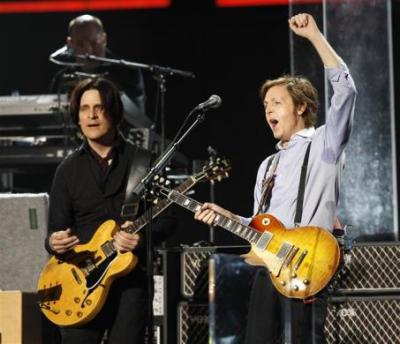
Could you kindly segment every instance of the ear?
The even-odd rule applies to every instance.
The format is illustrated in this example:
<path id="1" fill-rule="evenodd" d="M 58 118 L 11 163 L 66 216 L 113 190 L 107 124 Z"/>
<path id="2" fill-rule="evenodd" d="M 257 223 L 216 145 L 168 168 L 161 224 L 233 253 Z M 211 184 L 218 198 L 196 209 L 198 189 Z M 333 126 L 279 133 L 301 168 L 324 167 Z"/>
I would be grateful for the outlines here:
<path id="1" fill-rule="evenodd" d="M 71 48 L 72 40 L 73 39 L 69 36 L 67 36 L 66 43 L 67 47 L 70 48 Z"/>
<path id="2" fill-rule="evenodd" d="M 306 103 L 302 103 L 304 104 L 300 104 L 297 108 L 296 113 L 300 116 L 302 116 L 305 111 L 307 107 Z"/>
<path id="3" fill-rule="evenodd" d="M 103 45 L 106 46 L 107 46 L 107 33 L 105 32 L 103 32 Z"/>

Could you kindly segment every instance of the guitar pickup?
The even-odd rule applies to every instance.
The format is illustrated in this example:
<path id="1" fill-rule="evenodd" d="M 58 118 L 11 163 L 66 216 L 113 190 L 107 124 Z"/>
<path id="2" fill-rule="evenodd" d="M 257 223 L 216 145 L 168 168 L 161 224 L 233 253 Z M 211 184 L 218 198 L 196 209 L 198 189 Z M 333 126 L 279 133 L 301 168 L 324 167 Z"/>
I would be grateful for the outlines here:
<path id="1" fill-rule="evenodd" d="M 284 242 L 277 253 L 277 258 L 282 259 L 280 260 L 286 259 L 289 254 L 294 246 L 289 243 L 285 242 Z"/>
<path id="2" fill-rule="evenodd" d="M 257 249 L 264 250 L 266 249 L 272 239 L 272 234 L 267 232 L 264 232 L 260 237 L 257 242 L 256 245 Z"/>
<path id="3" fill-rule="evenodd" d="M 115 250 L 113 245 L 111 241 L 106 241 L 101 247 L 103 252 L 106 257 L 110 257 L 114 252 Z"/>

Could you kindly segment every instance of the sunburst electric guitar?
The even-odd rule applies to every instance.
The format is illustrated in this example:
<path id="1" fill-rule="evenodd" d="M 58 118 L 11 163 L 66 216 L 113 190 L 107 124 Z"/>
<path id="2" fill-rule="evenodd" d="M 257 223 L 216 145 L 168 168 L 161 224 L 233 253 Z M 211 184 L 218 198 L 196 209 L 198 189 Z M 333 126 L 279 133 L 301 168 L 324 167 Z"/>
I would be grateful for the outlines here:
<path id="1" fill-rule="evenodd" d="M 213 223 L 235 234 L 248 241 L 251 245 L 251 250 L 246 254 L 242 256 L 246 262 L 252 265 L 263 265 L 269 270 L 274 287 L 283 295 L 290 298 L 306 299 L 321 291 L 329 282 L 335 273 L 339 265 L 340 251 L 337 241 L 331 233 L 319 227 L 300 227 L 292 229 L 287 229 L 274 216 L 267 214 L 261 214 L 253 218 L 249 226 L 245 226 L 240 223 L 222 215 L 218 215 Z M 201 208 L 202 204 L 184 195 L 178 191 L 161 188 L 161 192 L 175 203 L 191 211 L 195 212 Z"/>
<path id="2" fill-rule="evenodd" d="M 50 258 L 40 275 L 38 285 L 39 306 L 46 317 L 54 323 L 60 326 L 80 326 L 93 319 L 101 309 L 106 299 L 110 286 L 115 279 L 128 273 L 134 269 L 139 259 L 131 252 L 121 253 L 113 247 L 113 236 L 117 231 L 122 230 L 132 233 L 137 233 L 150 221 L 150 210 L 135 220 L 133 224 L 127 228 L 121 229 L 114 220 L 108 220 L 99 227 L 90 241 L 86 244 L 78 245 L 62 257 L 54 256 Z M 227 172 L 230 168 L 228 161 L 218 158 L 204 166 L 202 171 L 190 177 L 175 189 L 178 193 L 185 193 L 197 183 L 204 180 L 221 179 L 228 176 Z M 151 212 L 153 218 L 158 215 L 173 202 L 165 197 L 152 207 Z"/>

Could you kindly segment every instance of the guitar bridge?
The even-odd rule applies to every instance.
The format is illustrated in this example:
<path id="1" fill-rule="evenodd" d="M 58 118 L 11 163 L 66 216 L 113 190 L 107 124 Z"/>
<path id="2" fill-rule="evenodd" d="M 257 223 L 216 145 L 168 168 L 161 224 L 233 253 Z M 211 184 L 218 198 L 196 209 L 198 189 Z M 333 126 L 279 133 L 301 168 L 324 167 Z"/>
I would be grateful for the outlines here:
<path id="1" fill-rule="evenodd" d="M 299 248 L 294 246 L 293 246 L 290 252 L 287 256 L 285 260 L 284 266 L 286 267 L 289 266 L 289 265 L 299 250 Z"/>
<path id="2" fill-rule="evenodd" d="M 294 270 L 297 271 L 304 259 L 308 253 L 307 249 L 306 251 L 305 249 L 301 254 L 294 266 Z"/>

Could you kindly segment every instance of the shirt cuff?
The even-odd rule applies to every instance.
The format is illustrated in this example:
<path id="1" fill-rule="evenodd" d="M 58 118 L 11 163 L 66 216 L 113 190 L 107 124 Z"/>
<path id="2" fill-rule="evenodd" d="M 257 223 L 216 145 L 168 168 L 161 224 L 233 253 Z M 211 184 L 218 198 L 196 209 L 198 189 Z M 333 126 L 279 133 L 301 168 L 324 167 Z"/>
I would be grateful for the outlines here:
<path id="1" fill-rule="evenodd" d="M 248 226 L 250 223 L 252 219 L 251 217 L 249 218 L 244 217 L 240 216 L 239 215 L 240 223 L 243 225 Z"/>

